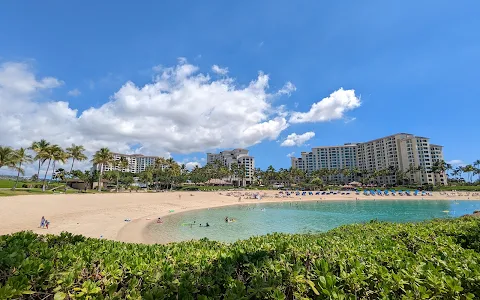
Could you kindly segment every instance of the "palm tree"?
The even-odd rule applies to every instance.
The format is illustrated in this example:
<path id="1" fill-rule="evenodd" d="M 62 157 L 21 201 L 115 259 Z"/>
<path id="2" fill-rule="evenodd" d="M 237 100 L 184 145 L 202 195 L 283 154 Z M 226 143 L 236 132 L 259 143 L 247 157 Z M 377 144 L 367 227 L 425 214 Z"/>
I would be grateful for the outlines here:
<path id="1" fill-rule="evenodd" d="M 54 177 L 56 162 L 60 162 L 63 164 L 67 161 L 68 157 L 68 155 L 62 148 L 58 147 L 55 151 L 53 157 L 53 161 L 52 174 L 51 178 L 53 179 Z"/>
<path id="2" fill-rule="evenodd" d="M 321 180 L 319 177 L 316 177 L 314 178 L 309 182 L 317 188 L 322 186 L 323 184 L 322 178 Z"/>
<path id="3" fill-rule="evenodd" d="M 475 168 L 471 165 L 467 165 L 463 167 L 463 172 L 467 173 L 468 174 L 469 182 L 472 182 L 472 177 L 473 173 L 475 170 Z"/>
<path id="4" fill-rule="evenodd" d="M 150 182 L 153 181 L 153 175 L 151 170 L 149 169 L 147 169 L 139 174 L 140 180 L 144 183 L 146 184 L 147 190 L 148 192 L 149 188 Z"/>
<path id="5" fill-rule="evenodd" d="M 52 160 L 55 160 L 59 158 L 59 152 L 63 152 L 61 148 L 57 145 L 50 145 L 52 146 L 48 146 L 41 154 L 43 160 L 44 158 L 44 161 L 48 160 L 48 164 L 47 169 L 44 176 L 43 182 L 42 191 L 46 191 L 46 177 L 48 173 Z"/>
<path id="6" fill-rule="evenodd" d="M 264 176 L 264 172 L 259 168 L 255 168 L 254 173 L 255 182 L 257 185 L 261 185 L 263 184 Z"/>
<path id="7" fill-rule="evenodd" d="M 40 178 L 40 169 L 41 167 L 47 159 L 45 156 L 46 156 L 46 151 L 47 149 L 50 145 L 51 144 L 44 139 L 39 140 L 41 141 L 34 141 L 30 147 L 28 148 L 36 153 L 35 160 L 38 160 L 38 163 L 37 178 Z"/>
<path id="8" fill-rule="evenodd" d="M 22 147 L 14 152 L 13 157 L 14 157 L 13 161 L 17 164 L 18 164 L 17 169 L 17 177 L 14 185 L 12 189 L 13 190 L 15 190 L 17 186 L 20 174 L 20 173 L 24 174 L 24 170 L 22 168 L 22 164 L 25 164 L 30 163 L 33 161 L 32 156 L 27 153 L 27 149 Z"/>
<path id="9" fill-rule="evenodd" d="M 170 180 L 170 189 L 173 189 L 173 186 L 176 180 L 180 175 L 180 166 L 178 163 L 177 164 L 173 158 L 170 158 L 166 160 L 167 166 L 166 172 L 167 176 Z"/>
<path id="10" fill-rule="evenodd" d="M 1 147 L 0 145 L 0 168 L 6 166 L 10 168 L 14 168 L 15 164 L 14 160 L 15 152 L 11 147 L 5 146 L 7 147 Z"/>
<path id="11" fill-rule="evenodd" d="M 119 190 L 119 181 L 120 173 L 123 172 L 122 170 L 126 169 L 129 167 L 129 163 L 127 159 L 127 158 L 122 156 L 119 161 L 116 161 L 116 168 L 117 166 L 120 170 L 116 170 L 116 192 L 120 191 Z"/>
<path id="12" fill-rule="evenodd" d="M 464 170 L 465 169 L 461 166 L 459 166 L 455 168 L 453 173 L 456 174 L 453 176 L 457 176 L 458 180 L 459 180 L 459 182 L 462 177 Z"/>
<path id="13" fill-rule="evenodd" d="M 98 181 L 98 190 L 100 193 L 101 189 L 101 182 L 103 173 L 104 165 L 107 164 L 111 164 L 113 160 L 113 156 L 111 151 L 107 148 L 102 148 L 96 152 L 93 157 L 92 162 L 97 165 L 100 165 L 100 171 Z"/>
<path id="14" fill-rule="evenodd" d="M 345 184 L 349 182 L 351 178 L 350 178 L 353 173 L 351 169 L 347 168 L 346 168 L 342 170 L 341 169 L 341 173 L 343 177 L 344 181 Z"/>
<path id="15" fill-rule="evenodd" d="M 238 163 L 232 163 L 230 167 L 232 173 L 234 177 L 236 182 L 237 182 L 237 187 L 241 186 L 240 185 L 239 176 L 240 170 L 239 172 L 239 167 Z"/>
<path id="16" fill-rule="evenodd" d="M 479 159 L 475 161 L 474 160 L 473 165 L 475 168 L 476 169 L 475 172 L 477 175 L 480 175 L 480 159 Z"/>
<path id="17" fill-rule="evenodd" d="M 274 167 L 271 165 L 266 169 L 265 174 L 265 176 L 268 181 L 267 185 L 270 185 L 271 183 L 271 181 L 275 180 L 276 175 L 276 171 Z"/>
<path id="18" fill-rule="evenodd" d="M 71 147 L 66 148 L 66 153 L 68 154 L 68 158 L 72 158 L 71 170 L 69 171 L 71 172 L 73 171 L 74 163 L 77 159 L 77 161 L 82 161 L 87 160 L 87 156 L 83 153 L 85 150 L 85 149 L 82 145 L 78 145 L 72 144 Z"/>
<path id="19" fill-rule="evenodd" d="M 246 184 L 245 182 L 246 172 L 246 168 L 244 164 L 238 164 L 238 172 L 239 178 L 241 181 L 243 188 Z"/>

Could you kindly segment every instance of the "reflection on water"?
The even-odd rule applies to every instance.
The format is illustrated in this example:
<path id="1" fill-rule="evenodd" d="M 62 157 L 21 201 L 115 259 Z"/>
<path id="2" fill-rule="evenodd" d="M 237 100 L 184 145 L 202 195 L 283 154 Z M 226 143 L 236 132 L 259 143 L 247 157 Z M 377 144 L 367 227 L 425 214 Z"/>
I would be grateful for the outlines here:
<path id="1" fill-rule="evenodd" d="M 163 224 L 150 224 L 148 228 L 148 236 L 152 241 L 161 243 L 205 238 L 227 242 L 233 242 L 240 239 L 245 239 L 255 235 L 262 235 L 273 232 L 294 233 L 321 232 L 346 224 L 366 222 L 375 219 L 383 221 L 400 222 L 413 222 L 436 218 L 457 217 L 480 209 L 480 201 L 450 201 L 416 200 L 346 201 L 322 201 L 315 202 L 290 202 L 240 205 L 187 212 L 164 217 Z M 235 222 L 227 223 L 223 220 L 227 217 L 235 219 Z M 208 222 L 210 227 L 200 227 L 200 224 L 204 225 Z"/>

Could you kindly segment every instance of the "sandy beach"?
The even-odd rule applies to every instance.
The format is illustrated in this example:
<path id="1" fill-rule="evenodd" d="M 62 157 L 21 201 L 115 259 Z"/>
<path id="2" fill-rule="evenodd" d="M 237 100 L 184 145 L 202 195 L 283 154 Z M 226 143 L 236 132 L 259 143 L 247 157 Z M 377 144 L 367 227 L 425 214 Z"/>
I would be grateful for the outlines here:
<path id="1" fill-rule="evenodd" d="M 347 195 L 319 195 L 291 196 L 287 197 L 279 195 L 277 191 L 258 191 L 262 195 L 261 201 L 249 196 L 257 191 L 239 192 L 223 192 L 168 192 L 150 193 L 142 192 L 134 193 L 78 194 L 32 195 L 7 197 L 0 198 L 0 219 L 3 223 L 0 227 L 0 235 L 8 234 L 24 230 L 30 230 L 37 233 L 48 233 L 57 234 L 64 231 L 96 238 L 103 238 L 127 242 L 148 243 L 143 234 L 145 228 L 150 222 L 154 222 L 156 218 L 197 209 L 204 209 L 222 206 L 264 202 L 302 201 L 331 200 L 390 200 L 394 199 L 407 200 L 480 200 L 480 193 L 446 193 L 434 192 L 432 196 L 368 196 L 351 194 Z M 48 230 L 38 228 L 42 215 L 51 222 Z"/>

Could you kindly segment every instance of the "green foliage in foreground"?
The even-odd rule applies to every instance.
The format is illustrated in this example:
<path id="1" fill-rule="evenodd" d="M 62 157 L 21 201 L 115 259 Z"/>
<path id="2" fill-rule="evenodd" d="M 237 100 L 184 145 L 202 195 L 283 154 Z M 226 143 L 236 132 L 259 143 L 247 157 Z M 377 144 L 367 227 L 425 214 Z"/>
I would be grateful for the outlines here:
<path id="1" fill-rule="evenodd" d="M 397 224 L 373 222 L 363 225 L 344 226 L 324 234 L 306 235 L 272 234 L 237 242 L 230 245 L 206 240 L 159 245 L 140 245 L 93 239 L 67 234 L 42 236 L 27 232 L 0 237 L 0 299 L 17 298 L 42 299 L 209 299 L 419 299 L 473 299 L 480 295 L 480 219 L 470 217 L 452 220 L 438 220 L 416 224 Z"/>

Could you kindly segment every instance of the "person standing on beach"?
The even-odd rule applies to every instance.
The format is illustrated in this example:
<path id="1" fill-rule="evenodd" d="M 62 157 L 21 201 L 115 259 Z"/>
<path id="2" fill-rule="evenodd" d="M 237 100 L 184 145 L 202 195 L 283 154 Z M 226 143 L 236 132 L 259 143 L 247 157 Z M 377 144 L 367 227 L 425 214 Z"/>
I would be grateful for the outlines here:
<path id="1" fill-rule="evenodd" d="M 47 220 L 45 220 L 45 225 L 47 230 L 48 229 L 50 222 Z"/>
<path id="2" fill-rule="evenodd" d="M 42 216 L 41 221 L 39 228 L 43 228 L 45 224 L 45 220 L 44 216 Z"/>

